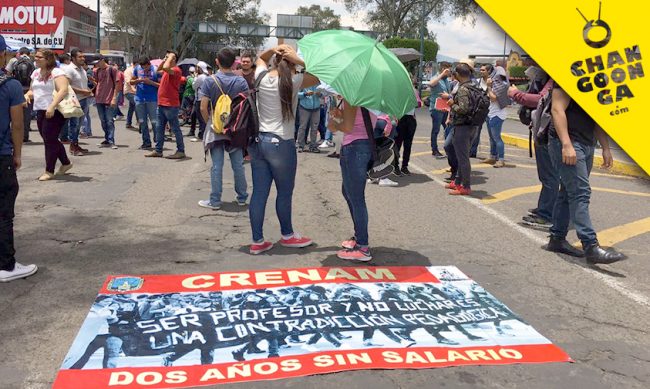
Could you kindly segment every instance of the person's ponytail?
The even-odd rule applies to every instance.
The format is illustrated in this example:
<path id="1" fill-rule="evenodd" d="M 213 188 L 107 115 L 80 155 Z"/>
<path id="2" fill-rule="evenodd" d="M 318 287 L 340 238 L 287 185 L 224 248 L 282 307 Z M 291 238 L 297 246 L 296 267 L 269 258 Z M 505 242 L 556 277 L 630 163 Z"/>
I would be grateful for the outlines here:
<path id="1" fill-rule="evenodd" d="M 285 60 L 280 60 L 277 64 L 277 69 L 279 77 L 279 93 L 281 101 L 281 106 L 283 121 L 287 122 L 295 118 L 295 114 L 293 111 L 293 85 L 292 72 L 289 63 Z"/>

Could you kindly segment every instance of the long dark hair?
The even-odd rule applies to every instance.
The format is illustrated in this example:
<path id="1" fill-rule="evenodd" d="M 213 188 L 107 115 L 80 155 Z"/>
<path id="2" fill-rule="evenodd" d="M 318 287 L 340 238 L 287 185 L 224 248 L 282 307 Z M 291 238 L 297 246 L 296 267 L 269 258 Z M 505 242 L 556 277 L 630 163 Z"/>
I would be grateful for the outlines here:
<path id="1" fill-rule="evenodd" d="M 279 75 L 279 93 L 281 101 L 282 116 L 284 121 L 286 122 L 294 119 L 293 104 L 293 90 L 292 65 L 288 61 L 276 55 L 274 63 Z"/>

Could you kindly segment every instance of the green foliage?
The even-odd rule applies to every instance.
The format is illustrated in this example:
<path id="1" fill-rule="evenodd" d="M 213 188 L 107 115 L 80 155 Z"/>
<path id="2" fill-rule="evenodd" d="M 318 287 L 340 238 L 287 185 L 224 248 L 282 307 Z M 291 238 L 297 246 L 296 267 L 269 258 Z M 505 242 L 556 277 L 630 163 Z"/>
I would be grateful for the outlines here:
<path id="1" fill-rule="evenodd" d="M 320 5 L 313 4 L 310 6 L 300 6 L 297 10 L 295 14 L 305 16 L 313 16 L 313 30 L 317 31 L 333 29 L 338 29 L 341 27 L 340 20 L 340 15 L 335 14 L 331 8 L 327 7 L 321 8 Z"/>
<path id="2" fill-rule="evenodd" d="M 412 48 L 416 50 L 420 51 L 420 39 L 395 38 L 391 38 L 381 42 L 388 48 Z M 439 47 L 439 45 L 433 40 L 424 40 L 424 61 L 435 61 Z"/>
<path id="3" fill-rule="evenodd" d="M 512 66 L 508 69 L 510 77 L 517 78 L 526 78 L 525 71 L 528 68 L 524 66 Z"/>

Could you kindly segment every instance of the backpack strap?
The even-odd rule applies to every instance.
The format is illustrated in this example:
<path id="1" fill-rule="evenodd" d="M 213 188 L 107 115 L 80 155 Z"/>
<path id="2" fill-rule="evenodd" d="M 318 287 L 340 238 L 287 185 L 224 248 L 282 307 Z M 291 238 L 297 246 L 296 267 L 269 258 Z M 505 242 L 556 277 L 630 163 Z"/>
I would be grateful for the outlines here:
<path id="1" fill-rule="evenodd" d="M 366 108 L 360 107 L 362 113 L 364 124 L 365 125 L 369 141 L 370 141 L 372 150 L 373 160 L 378 160 L 378 154 L 376 148 L 376 144 L 373 132 L 373 128 L 370 113 Z"/>
<path id="2" fill-rule="evenodd" d="M 270 70 L 266 69 L 260 73 L 257 77 L 254 84 L 254 90 L 257 91 L 262 80 L 269 72 L 269 71 Z"/>

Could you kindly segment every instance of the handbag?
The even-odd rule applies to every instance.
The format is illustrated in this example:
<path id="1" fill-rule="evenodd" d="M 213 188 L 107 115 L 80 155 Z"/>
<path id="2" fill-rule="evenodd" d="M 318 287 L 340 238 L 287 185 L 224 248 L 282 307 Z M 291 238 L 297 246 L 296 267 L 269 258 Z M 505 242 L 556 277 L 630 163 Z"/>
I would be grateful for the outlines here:
<path id="1" fill-rule="evenodd" d="M 68 91 L 66 96 L 59 103 L 56 108 L 60 112 L 64 118 L 80 117 L 84 116 L 84 113 L 74 91 L 70 85 L 68 85 Z M 56 90 L 53 93 L 54 98 L 57 93 Z"/>
<path id="2" fill-rule="evenodd" d="M 393 173 L 394 169 L 393 163 L 395 157 L 393 147 L 395 141 L 382 135 L 376 139 L 373 133 L 371 120 L 369 111 L 365 108 L 361 107 L 362 114 L 367 133 L 371 144 L 372 152 L 373 157 L 368 167 L 367 174 L 368 178 L 373 179 L 379 179 L 384 178 Z"/>

